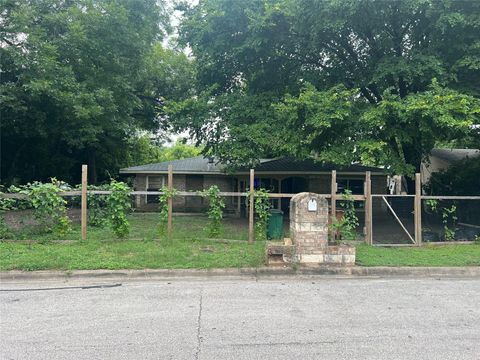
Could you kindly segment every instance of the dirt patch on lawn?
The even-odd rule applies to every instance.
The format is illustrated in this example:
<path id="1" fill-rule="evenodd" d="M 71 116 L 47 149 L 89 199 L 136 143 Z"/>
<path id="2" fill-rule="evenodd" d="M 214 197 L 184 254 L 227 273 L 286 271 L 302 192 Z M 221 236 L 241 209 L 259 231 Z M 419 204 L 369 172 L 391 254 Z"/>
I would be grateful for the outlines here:
<path id="1" fill-rule="evenodd" d="M 28 228 L 34 228 L 39 226 L 39 222 L 35 219 L 34 214 L 34 210 L 30 209 L 26 210 L 21 210 L 9 211 L 3 214 L 3 216 L 8 227 L 10 229 L 14 231 L 22 230 Z M 74 223 L 79 223 L 81 214 L 80 209 L 73 208 L 67 210 L 67 214 L 70 220 Z"/>

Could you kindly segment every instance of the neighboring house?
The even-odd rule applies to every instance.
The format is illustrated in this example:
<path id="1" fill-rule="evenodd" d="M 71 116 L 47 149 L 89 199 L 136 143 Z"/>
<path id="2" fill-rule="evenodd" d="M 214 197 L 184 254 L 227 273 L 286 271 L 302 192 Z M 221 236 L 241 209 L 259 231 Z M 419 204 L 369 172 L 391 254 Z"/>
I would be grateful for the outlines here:
<path id="1" fill-rule="evenodd" d="M 379 168 L 352 165 L 347 167 L 337 167 L 332 165 L 317 163 L 311 160 L 299 161 L 288 159 L 264 159 L 255 168 L 255 188 L 264 188 L 274 193 L 297 193 L 306 191 L 324 194 L 330 194 L 331 179 L 331 170 L 337 170 L 338 194 L 348 187 L 355 194 L 363 194 L 365 171 L 371 171 L 372 179 L 372 193 L 384 194 L 387 190 L 387 175 Z M 245 192 L 249 185 L 249 169 L 243 168 L 227 173 L 224 166 L 213 159 L 199 156 L 191 158 L 137 166 L 121 169 L 119 173 L 127 175 L 135 175 L 134 184 L 135 190 L 143 190 L 157 191 L 167 184 L 168 165 L 172 164 L 174 174 L 173 187 L 180 191 L 196 191 L 208 188 L 213 185 L 217 185 L 222 192 Z M 174 212 L 196 212 L 205 210 L 207 203 L 199 196 L 189 196 L 185 197 L 177 196 L 174 200 Z M 237 216 L 245 215 L 246 211 L 245 197 L 230 196 L 225 198 L 226 206 L 226 212 Z M 136 200 L 136 207 L 142 209 L 157 209 L 158 196 L 138 196 Z M 272 200 L 274 207 L 287 211 L 289 207 L 289 198 Z"/>
<path id="2" fill-rule="evenodd" d="M 422 184 L 427 184 L 429 181 L 432 173 L 438 172 L 446 169 L 455 162 L 468 158 L 480 157 L 480 149 L 448 149 L 434 148 L 431 152 L 428 161 L 421 163 L 421 172 Z"/>

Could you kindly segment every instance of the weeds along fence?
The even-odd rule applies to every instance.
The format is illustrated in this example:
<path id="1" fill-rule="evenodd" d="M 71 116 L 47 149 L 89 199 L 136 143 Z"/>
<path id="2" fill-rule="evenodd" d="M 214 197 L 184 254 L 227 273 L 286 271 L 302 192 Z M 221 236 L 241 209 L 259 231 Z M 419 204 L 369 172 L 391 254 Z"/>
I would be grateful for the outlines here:
<path id="1" fill-rule="evenodd" d="M 165 222 L 165 235 L 171 239 L 174 232 L 174 225 L 179 225 L 175 230 L 175 235 L 183 233 L 197 234 L 211 219 L 195 217 L 186 217 L 181 214 L 174 214 L 174 201 L 183 198 L 193 199 L 200 198 L 204 200 L 205 195 L 198 191 L 176 191 L 173 187 L 173 168 L 169 166 L 167 186 L 160 191 L 142 190 L 128 192 L 133 204 L 138 197 L 155 197 L 159 200 L 163 198 L 166 204 L 163 214 L 160 206 L 155 204 L 156 210 L 160 212 L 160 216 L 152 214 L 148 215 L 153 221 L 143 223 L 143 227 L 157 227 L 158 223 Z M 258 200 L 263 195 L 256 191 L 248 191 L 248 189 L 254 189 L 255 172 L 251 169 L 247 191 L 240 192 L 217 192 L 219 197 L 232 199 L 232 203 L 239 205 L 241 200 L 245 208 L 245 213 L 247 220 L 235 219 L 229 219 L 224 232 L 219 235 L 247 241 L 252 244 L 255 239 L 255 233 L 261 223 L 261 217 L 258 212 Z M 105 203 L 112 193 L 108 190 L 89 189 L 87 182 L 87 168 L 85 164 L 82 168 L 82 179 L 81 190 L 75 190 L 61 191 L 58 195 L 67 199 L 70 206 L 76 210 L 76 218 L 81 224 L 81 239 L 87 239 L 87 229 L 93 225 L 91 217 L 92 211 L 90 198 L 102 199 Z M 267 193 L 262 194 L 270 201 L 270 207 L 279 207 L 280 200 L 294 197 L 294 193 Z M 336 209 L 337 201 L 336 171 L 332 171 L 332 193 L 322 195 L 329 200 L 331 205 Z M 14 199 L 21 201 L 27 199 L 28 195 L 16 193 L 0 193 L 0 197 Z M 364 200 L 364 195 L 354 195 L 354 199 L 360 202 Z M 285 226 L 285 235 L 288 236 L 288 226 Z M 152 229 L 150 233 L 155 233 L 157 229 Z M 144 234 L 143 229 L 136 229 Z M 90 204 L 90 210 L 86 204 Z M 108 237 L 108 233 L 103 234 Z M 151 215 L 156 216 L 154 219 Z"/>
<path id="2" fill-rule="evenodd" d="M 417 197 L 413 195 L 372 195 L 373 207 L 373 233 L 372 244 L 384 246 L 418 246 L 426 243 L 433 244 L 447 244 L 451 242 L 459 243 L 463 242 L 468 243 L 480 240 L 480 196 L 428 196 L 424 195 Z M 420 206 L 416 205 L 418 198 L 420 198 Z M 417 206 L 421 211 L 416 212 Z"/>
<path id="3" fill-rule="evenodd" d="M 421 189 L 421 181 L 420 174 L 416 174 L 415 182 L 416 190 L 414 195 L 387 195 L 371 194 L 373 210 L 372 219 L 372 236 L 370 244 L 382 246 L 420 246 L 425 243 L 431 244 L 468 243 L 480 240 L 480 196 L 455 196 L 433 195 L 423 195 Z"/>
<path id="4" fill-rule="evenodd" d="M 353 225 L 354 238 L 370 245 L 387 246 L 419 246 L 426 242 L 433 243 L 448 241 L 467 242 L 476 240 L 480 234 L 480 196 L 427 196 L 421 194 L 420 174 L 416 175 L 416 195 L 372 194 L 371 172 L 365 172 L 363 194 L 347 195 L 338 193 L 337 171 L 331 171 L 330 193 L 321 195 L 328 199 L 330 207 L 330 233 L 331 239 L 339 236 L 345 239 L 335 226 L 342 221 L 349 205 L 358 219 Z M 159 226 L 163 224 L 164 235 L 168 238 L 200 235 L 210 222 L 215 221 L 215 211 L 225 211 L 217 208 L 208 218 L 184 216 L 174 212 L 174 202 L 180 199 L 189 199 L 193 202 L 211 201 L 203 191 L 178 191 L 173 188 L 174 169 L 169 165 L 166 186 L 160 191 L 145 190 L 129 191 L 130 200 L 132 204 L 140 197 L 151 198 L 156 197 L 159 203 L 163 200 L 164 205 L 154 204 L 155 210 L 161 214 L 146 215 L 147 221 L 142 218 L 132 231 L 139 234 L 133 238 L 142 239 L 147 235 L 155 238 Z M 217 192 L 216 196 L 225 199 L 230 199 L 230 203 L 239 208 L 241 202 L 244 207 L 246 219 L 231 218 L 227 221 L 222 221 L 224 228 L 219 234 L 215 229 L 208 229 L 211 237 L 240 240 L 246 240 L 250 243 L 254 243 L 256 232 L 261 222 L 256 202 L 262 195 L 249 189 L 254 189 L 255 171 L 251 169 L 249 175 L 249 187 L 243 192 Z M 103 199 L 104 203 L 112 193 L 110 190 L 89 189 L 87 182 L 87 166 L 83 165 L 81 190 L 63 191 L 58 195 L 69 199 L 70 206 L 76 209 L 81 225 L 81 239 L 87 239 L 87 229 L 93 225 L 96 220 L 91 218 L 94 209 L 88 208 L 89 198 Z M 296 194 L 290 193 L 268 193 L 262 194 L 270 201 L 270 207 L 279 208 L 282 199 L 289 199 Z M 2 193 L 0 197 L 20 200 L 26 199 L 27 195 Z M 284 233 L 288 238 L 288 222 L 284 223 Z"/>

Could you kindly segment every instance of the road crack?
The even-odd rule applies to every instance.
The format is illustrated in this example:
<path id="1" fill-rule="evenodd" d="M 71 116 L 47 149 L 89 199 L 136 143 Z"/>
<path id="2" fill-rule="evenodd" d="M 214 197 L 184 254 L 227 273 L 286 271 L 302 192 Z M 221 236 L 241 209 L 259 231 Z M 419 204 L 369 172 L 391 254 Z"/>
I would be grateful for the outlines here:
<path id="1" fill-rule="evenodd" d="M 195 353 L 195 360 L 198 360 L 200 355 L 201 349 L 202 338 L 201 335 L 201 322 L 203 303 L 203 289 L 200 290 L 199 305 L 199 311 L 197 319 L 197 345 Z"/>

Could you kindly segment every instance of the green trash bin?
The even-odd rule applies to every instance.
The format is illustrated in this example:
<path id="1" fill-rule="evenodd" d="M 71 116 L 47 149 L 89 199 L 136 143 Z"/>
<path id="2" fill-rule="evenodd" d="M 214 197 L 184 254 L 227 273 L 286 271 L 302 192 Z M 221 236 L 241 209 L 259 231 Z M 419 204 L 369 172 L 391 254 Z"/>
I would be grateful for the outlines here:
<path id="1" fill-rule="evenodd" d="M 282 239 L 283 237 L 283 211 L 275 209 L 270 209 L 269 211 L 270 215 L 268 219 L 267 228 L 267 238 L 270 239 Z"/>

